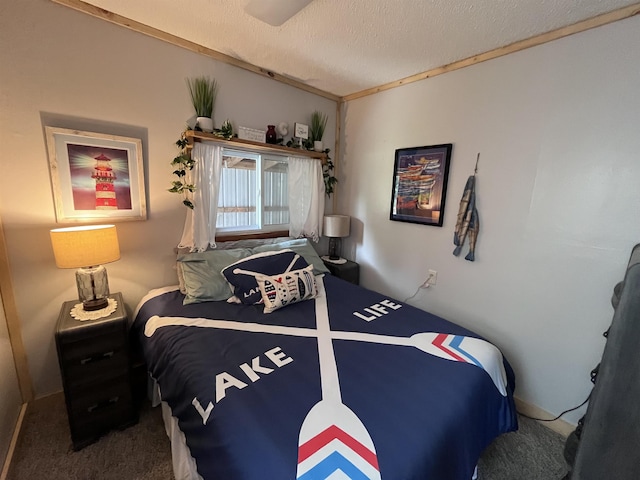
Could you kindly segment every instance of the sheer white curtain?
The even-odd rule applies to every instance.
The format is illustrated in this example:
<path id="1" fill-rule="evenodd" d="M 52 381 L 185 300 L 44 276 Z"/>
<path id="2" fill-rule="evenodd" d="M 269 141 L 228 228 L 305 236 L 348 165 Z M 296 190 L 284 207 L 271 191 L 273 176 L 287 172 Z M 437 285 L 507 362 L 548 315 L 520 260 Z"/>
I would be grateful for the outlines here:
<path id="1" fill-rule="evenodd" d="M 217 216 L 218 198 L 222 165 L 222 147 L 218 145 L 204 142 L 196 142 L 193 148 L 192 157 L 195 161 L 194 168 L 190 171 L 191 181 L 195 187 L 193 198 L 194 208 L 188 211 L 179 248 L 188 248 L 192 251 L 204 251 L 210 246 L 215 247 L 216 220 Z"/>
<path id="2" fill-rule="evenodd" d="M 325 189 L 321 162 L 315 159 L 296 157 L 288 157 L 288 179 L 290 222 L 289 234 L 293 237 L 310 237 L 317 243 L 322 233 L 322 222 L 324 210 Z"/>

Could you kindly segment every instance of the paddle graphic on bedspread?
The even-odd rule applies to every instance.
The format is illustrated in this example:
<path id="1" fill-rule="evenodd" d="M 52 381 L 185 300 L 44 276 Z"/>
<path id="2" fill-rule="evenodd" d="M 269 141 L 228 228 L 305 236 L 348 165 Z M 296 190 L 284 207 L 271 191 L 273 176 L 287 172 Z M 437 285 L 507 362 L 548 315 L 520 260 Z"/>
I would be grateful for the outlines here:
<path id="1" fill-rule="evenodd" d="M 318 294 L 315 300 L 316 328 L 289 327 L 278 325 L 198 318 L 152 316 L 145 324 L 144 335 L 150 337 L 160 328 L 167 326 L 179 326 L 235 330 L 301 337 L 317 338 L 318 346 L 322 399 L 310 409 L 301 426 L 298 441 L 297 480 L 303 480 L 347 478 L 357 480 L 381 480 L 375 445 L 367 429 L 351 409 L 343 404 L 332 340 L 341 340 L 412 347 L 435 357 L 480 368 L 488 374 L 497 390 L 502 396 L 507 397 L 507 378 L 501 352 L 493 345 L 481 339 L 460 335 L 432 332 L 421 332 L 408 337 L 400 337 L 368 333 L 331 330 L 329 320 L 326 294 L 322 278 L 317 276 Z M 203 423 L 206 424 L 213 405 L 206 412 L 203 407 L 194 403 L 194 408 L 200 406 Z"/>
<path id="2" fill-rule="evenodd" d="M 302 424 L 299 437 L 297 480 L 325 479 L 340 470 L 348 479 L 381 480 L 374 444 L 366 428 L 355 414 L 342 402 L 336 361 L 332 342 L 324 284 L 318 281 L 318 293 L 316 299 L 316 321 L 320 367 L 322 398 L 308 413 Z"/>

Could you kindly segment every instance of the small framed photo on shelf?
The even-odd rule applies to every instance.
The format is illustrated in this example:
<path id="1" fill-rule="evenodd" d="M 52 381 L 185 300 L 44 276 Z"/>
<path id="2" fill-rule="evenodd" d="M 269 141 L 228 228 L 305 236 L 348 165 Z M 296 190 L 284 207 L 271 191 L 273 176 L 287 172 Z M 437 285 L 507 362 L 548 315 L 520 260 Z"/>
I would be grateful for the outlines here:
<path id="1" fill-rule="evenodd" d="M 298 138 L 300 138 L 306 140 L 309 138 L 309 129 L 308 125 L 303 124 L 299 123 L 295 123 L 294 126 L 294 136 Z"/>
<path id="2" fill-rule="evenodd" d="M 396 149 L 395 154 L 395 161 L 393 179 L 390 215 L 390 220 L 422 224 L 442 227 L 443 221 L 449 166 L 451 158 L 452 144 L 442 144 L 438 145 Z"/>
<path id="3" fill-rule="evenodd" d="M 141 139 L 46 126 L 45 130 L 48 150 L 50 171 L 56 211 L 56 219 L 58 223 L 82 223 L 104 221 L 147 220 L 142 144 Z"/>

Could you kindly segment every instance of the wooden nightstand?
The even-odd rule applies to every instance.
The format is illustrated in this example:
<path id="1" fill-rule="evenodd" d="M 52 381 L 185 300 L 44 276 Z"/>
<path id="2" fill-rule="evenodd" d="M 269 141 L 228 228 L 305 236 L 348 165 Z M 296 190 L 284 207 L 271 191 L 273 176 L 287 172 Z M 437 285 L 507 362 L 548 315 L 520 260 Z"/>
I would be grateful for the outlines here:
<path id="1" fill-rule="evenodd" d="M 121 293 L 116 293 L 109 296 L 117 302 L 117 309 L 109 316 L 94 320 L 79 321 L 71 316 L 71 310 L 79 300 L 64 302 L 58 319 L 55 336 L 74 451 L 78 450 L 97 440 L 101 435 L 114 428 L 122 429 L 137 422 L 137 413 L 132 397 L 128 321 Z"/>
<path id="2" fill-rule="evenodd" d="M 329 261 L 323 260 L 324 264 L 328 268 L 332 275 L 357 285 L 359 284 L 359 264 L 355 262 L 347 260 L 346 263 L 341 264 L 337 264 Z"/>

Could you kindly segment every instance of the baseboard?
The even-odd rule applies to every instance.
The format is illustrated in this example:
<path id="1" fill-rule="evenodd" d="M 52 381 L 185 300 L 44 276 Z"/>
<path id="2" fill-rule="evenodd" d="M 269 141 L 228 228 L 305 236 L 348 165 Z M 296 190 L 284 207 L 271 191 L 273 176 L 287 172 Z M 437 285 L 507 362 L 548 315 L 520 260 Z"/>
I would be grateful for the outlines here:
<path id="1" fill-rule="evenodd" d="M 554 415 L 538 407 L 516 397 L 514 397 L 517 410 L 525 415 L 537 418 L 554 418 Z M 558 419 L 553 421 L 545 421 L 539 423 L 566 437 L 575 430 L 576 426 L 562 419 Z"/>
<path id="2" fill-rule="evenodd" d="M 22 428 L 23 421 L 25 416 L 28 404 L 24 403 L 21 408 L 12 437 L 2 471 L 0 473 L 0 480 L 6 480 L 8 475 L 12 459 Z"/>
<path id="3" fill-rule="evenodd" d="M 52 397 L 63 395 L 64 395 L 64 391 L 62 390 L 61 390 L 54 392 L 45 394 L 34 399 L 34 401 L 36 401 L 46 399 Z"/>

